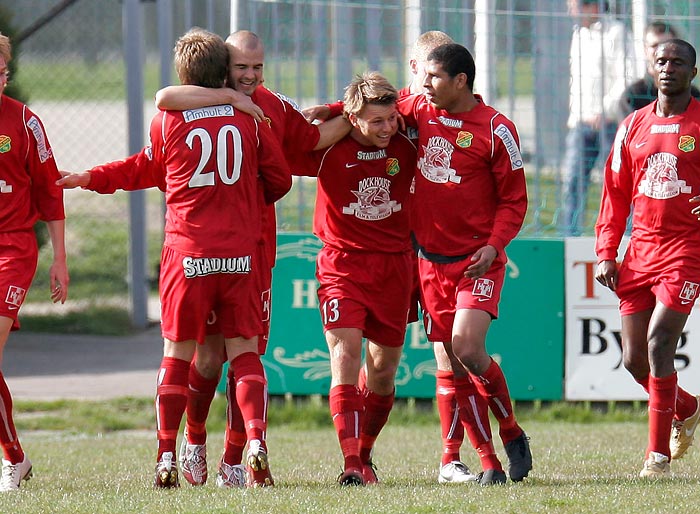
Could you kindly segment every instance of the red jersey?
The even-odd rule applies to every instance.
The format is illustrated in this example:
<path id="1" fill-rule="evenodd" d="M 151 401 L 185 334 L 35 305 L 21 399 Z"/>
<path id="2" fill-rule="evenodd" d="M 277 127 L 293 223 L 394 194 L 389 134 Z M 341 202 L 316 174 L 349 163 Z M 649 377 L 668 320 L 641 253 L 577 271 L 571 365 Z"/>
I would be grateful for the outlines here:
<path id="1" fill-rule="evenodd" d="M 318 127 L 307 122 L 295 103 L 283 95 L 273 92 L 262 86 L 257 86 L 251 98 L 264 112 L 266 121 L 283 149 L 288 165 L 293 166 L 296 156 L 301 152 L 309 152 L 316 146 L 320 137 Z M 276 255 L 276 220 L 274 204 L 264 207 L 262 236 L 270 266 L 274 266 Z"/>
<path id="2" fill-rule="evenodd" d="M 113 192 L 115 180 L 124 183 L 124 176 L 139 177 L 130 181 L 142 187 L 150 181 L 152 185 L 165 185 L 166 212 L 165 245 L 187 255 L 214 257 L 226 257 L 252 255 L 260 238 L 260 196 L 258 177 L 263 181 L 266 202 L 274 202 L 291 188 L 291 178 L 282 153 L 267 124 L 259 124 L 249 115 L 237 112 L 230 104 L 183 111 L 160 111 L 152 120 L 150 130 L 151 145 L 136 156 L 91 170 L 92 178 L 88 187 L 99 192 Z"/>
<path id="3" fill-rule="evenodd" d="M 633 226 L 625 260 L 631 269 L 642 272 L 659 272 L 670 267 L 691 266 L 700 270 L 700 221 L 690 212 L 693 206 L 687 200 L 700 193 L 700 103 L 692 98 L 685 113 L 668 118 L 656 116 L 656 101 L 628 116 L 619 127 L 611 152 L 606 163 L 601 207 L 596 225 L 596 253 L 599 260 L 615 260 L 631 205 L 633 205 Z"/>
<path id="4" fill-rule="evenodd" d="M 62 188 L 54 184 L 60 177 L 50 144 L 41 121 L 27 106 L 3 94 L 0 101 L 0 232 L 7 232 L 31 230 L 37 219 L 48 221 L 65 219 Z"/>
<path id="5" fill-rule="evenodd" d="M 424 252 L 451 257 L 471 254 L 485 245 L 492 245 L 502 257 L 504 248 L 516 236 L 522 225 L 527 209 L 527 193 L 518 133 L 513 123 L 503 115 L 485 104 L 477 94 L 478 105 L 469 112 L 453 113 L 437 109 L 428 102 L 423 95 L 411 95 L 400 99 L 397 106 L 409 126 L 417 127 L 419 137 L 418 158 L 412 219 L 415 238 Z"/>
<path id="6" fill-rule="evenodd" d="M 318 176 L 316 203 L 314 215 L 314 233 L 326 245 L 344 251 L 359 250 L 377 252 L 402 252 L 410 249 L 408 206 L 410 186 L 415 172 L 416 156 L 415 146 L 403 134 L 396 134 L 391 140 L 387 148 L 364 146 L 348 135 L 330 148 L 307 154 L 301 168 L 311 170 L 310 176 Z"/>

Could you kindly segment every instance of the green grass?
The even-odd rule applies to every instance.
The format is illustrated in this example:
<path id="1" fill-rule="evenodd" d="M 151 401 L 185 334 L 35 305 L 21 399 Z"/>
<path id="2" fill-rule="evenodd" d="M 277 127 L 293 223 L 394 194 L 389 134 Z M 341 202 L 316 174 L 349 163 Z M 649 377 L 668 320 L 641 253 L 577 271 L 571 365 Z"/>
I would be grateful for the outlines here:
<path id="1" fill-rule="evenodd" d="M 530 477 L 520 484 L 508 483 L 505 487 L 481 488 L 472 484 L 461 486 L 441 486 L 435 481 L 440 452 L 439 426 L 431 404 L 399 403 L 377 442 L 374 458 L 382 482 L 376 487 L 341 489 L 334 482 L 341 469 L 342 458 L 324 399 L 276 401 L 270 407 L 269 440 L 271 467 L 278 486 L 268 490 L 219 490 L 212 481 L 200 489 L 185 485 L 176 491 L 158 491 L 151 488 L 155 449 L 151 400 L 120 399 L 107 402 L 17 402 L 15 408 L 22 442 L 34 462 L 35 475 L 18 494 L 0 496 L 0 512 L 31 512 L 110 513 L 159 512 L 343 513 L 368 512 L 405 513 L 498 512 L 511 513 L 690 512 L 699 499 L 700 452 L 693 448 L 683 460 L 673 463 L 674 479 L 651 483 L 637 478 L 646 441 L 645 411 L 638 405 L 613 408 L 616 416 L 626 412 L 619 422 L 609 416 L 612 405 L 517 405 L 517 414 L 531 438 L 535 466 Z M 212 477 L 222 447 L 223 399 L 216 398 L 209 425 L 209 469 Z M 472 468 L 479 468 L 474 452 L 465 446 L 461 456 Z M 502 447 L 497 443 L 497 453 L 505 460 Z"/>

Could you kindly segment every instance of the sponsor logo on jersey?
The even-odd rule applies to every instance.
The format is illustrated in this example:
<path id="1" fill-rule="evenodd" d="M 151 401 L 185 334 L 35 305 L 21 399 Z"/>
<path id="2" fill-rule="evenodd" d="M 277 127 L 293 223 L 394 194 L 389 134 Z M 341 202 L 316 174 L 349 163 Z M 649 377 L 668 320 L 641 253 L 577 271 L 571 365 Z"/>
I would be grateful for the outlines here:
<path id="1" fill-rule="evenodd" d="M 680 124 L 673 124 L 657 125 L 655 124 L 651 126 L 650 133 L 653 134 L 675 134 L 679 133 L 680 129 Z"/>
<path id="2" fill-rule="evenodd" d="M 439 116 L 438 119 L 442 124 L 448 127 L 455 128 L 461 128 L 463 124 L 463 120 L 458 120 L 447 118 L 443 116 Z"/>
<path id="3" fill-rule="evenodd" d="M 27 122 L 27 126 L 31 131 L 37 143 L 37 149 L 40 161 L 42 163 L 46 162 L 52 155 L 51 150 L 48 144 L 46 136 L 38 119 L 33 115 Z"/>
<path id="4" fill-rule="evenodd" d="M 0 193 L 12 193 L 13 188 L 12 187 L 12 186 L 7 184 L 5 180 L 0 180 Z"/>
<path id="5" fill-rule="evenodd" d="M 219 258 L 201 258 L 185 257 L 182 262 L 184 273 L 186 278 L 191 278 L 219 273 L 226 274 L 248 274 L 251 270 L 251 256 L 241 256 L 243 257 Z"/>
<path id="6" fill-rule="evenodd" d="M 11 149 L 11 139 L 9 136 L 5 135 L 0 135 L 0 153 L 6 153 L 10 151 Z"/>
<path id="7" fill-rule="evenodd" d="M 473 134 L 469 132 L 465 131 L 460 131 L 457 136 L 456 143 L 459 147 L 463 148 L 467 148 L 471 146 L 473 138 Z"/>
<path id="8" fill-rule="evenodd" d="M 207 118 L 213 118 L 225 116 L 230 116 L 234 115 L 234 108 L 230 105 L 218 105 L 216 106 L 212 106 L 189 110 L 182 111 L 183 118 L 186 123 L 194 122 L 194 121 Z"/>
<path id="9" fill-rule="evenodd" d="M 371 152 L 367 152 L 357 151 L 357 159 L 365 161 L 373 160 L 386 159 L 387 155 L 385 148 L 377 151 Z"/>
<path id="10" fill-rule="evenodd" d="M 475 281 L 472 293 L 474 297 L 479 297 L 479 301 L 484 301 L 492 298 L 494 287 L 494 280 L 484 278 L 480 278 Z"/>
<path id="11" fill-rule="evenodd" d="M 700 288 L 700 284 L 687 281 L 685 281 L 683 286 L 679 294 L 679 298 L 682 300 L 682 304 L 687 304 L 695 300 L 698 294 Z"/>
<path id="12" fill-rule="evenodd" d="M 391 187 L 391 180 L 385 177 L 368 177 L 359 182 L 357 191 L 352 191 L 358 200 L 358 202 L 354 202 L 342 209 L 343 214 L 353 215 L 357 218 L 366 221 L 375 221 L 384 219 L 388 217 L 393 213 L 401 210 L 401 204 L 391 199 L 390 191 Z"/>
<path id="13" fill-rule="evenodd" d="M 687 153 L 693 151 L 695 148 L 695 137 L 688 135 L 682 135 L 679 139 L 678 148 L 682 151 Z"/>
<path id="14" fill-rule="evenodd" d="M 640 183 L 638 188 L 639 192 L 651 198 L 658 199 L 666 199 L 675 197 L 682 193 L 690 194 L 692 189 L 690 186 L 686 186 L 686 182 L 678 179 L 677 166 L 677 157 L 671 153 L 662 152 L 648 156 L 645 177 Z"/>
<path id="15" fill-rule="evenodd" d="M 494 131 L 494 132 L 502 141 L 510 157 L 512 171 L 523 167 L 523 160 L 515 138 L 510 130 L 503 124 L 499 124 Z"/>
<path id="16" fill-rule="evenodd" d="M 265 116 L 264 119 L 264 120 L 268 125 L 271 129 L 272 127 L 272 119 L 269 117 Z"/>
<path id="17" fill-rule="evenodd" d="M 12 308 L 18 309 L 22 304 L 24 300 L 26 294 L 26 290 L 20 287 L 16 286 L 9 286 L 5 301 L 9 306 L 10 304 L 10 309 L 15 310 Z"/>
<path id="18" fill-rule="evenodd" d="M 400 171 L 400 166 L 399 162 L 397 158 L 388 158 L 386 162 L 386 172 L 389 176 L 393 176 L 397 175 Z"/>
<path id="19" fill-rule="evenodd" d="M 288 103 L 289 104 L 297 111 L 301 113 L 302 111 L 300 107 L 296 102 L 296 101 L 285 95 L 281 93 L 274 91 L 273 94 L 279 98 L 281 100 Z"/>
<path id="20" fill-rule="evenodd" d="M 457 175 L 457 171 L 451 168 L 451 160 L 454 150 L 454 146 L 446 139 L 440 136 L 434 136 L 429 138 L 427 146 L 422 146 L 423 156 L 419 158 L 418 165 L 422 175 L 430 182 L 443 184 L 448 182 L 461 183 L 461 177 Z"/>

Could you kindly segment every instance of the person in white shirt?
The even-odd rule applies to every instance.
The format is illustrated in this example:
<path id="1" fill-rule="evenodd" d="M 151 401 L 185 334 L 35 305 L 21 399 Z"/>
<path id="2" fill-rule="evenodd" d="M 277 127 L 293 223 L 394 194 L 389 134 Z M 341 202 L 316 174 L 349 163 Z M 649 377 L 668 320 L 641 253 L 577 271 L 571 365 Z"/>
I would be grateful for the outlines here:
<path id="1" fill-rule="evenodd" d="M 637 73 L 633 42 L 624 24 L 608 13 L 608 2 L 603 0 L 569 0 L 570 12 L 578 18 L 573 33 L 570 55 L 570 111 L 564 161 L 564 170 L 563 234 L 576 236 L 582 234 L 591 172 L 600 154 L 607 155 L 615 135 L 617 123 L 621 117 L 619 101 L 627 85 L 643 72 Z"/>

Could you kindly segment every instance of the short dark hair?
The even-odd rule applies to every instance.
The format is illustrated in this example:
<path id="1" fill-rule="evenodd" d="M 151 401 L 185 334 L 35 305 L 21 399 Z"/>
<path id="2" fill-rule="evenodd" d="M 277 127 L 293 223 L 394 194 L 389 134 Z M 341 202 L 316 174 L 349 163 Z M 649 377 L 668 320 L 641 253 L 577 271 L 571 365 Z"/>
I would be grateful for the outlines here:
<path id="1" fill-rule="evenodd" d="M 678 35 L 676 31 L 673 26 L 666 22 L 662 21 L 653 21 L 648 24 L 645 30 L 645 34 L 647 33 L 662 34 L 668 34 L 674 38 L 677 38 Z"/>
<path id="2" fill-rule="evenodd" d="M 475 64 L 474 59 L 470 52 L 464 46 L 454 43 L 439 46 L 433 50 L 428 54 L 427 61 L 434 61 L 441 64 L 442 67 L 449 76 L 453 78 L 462 72 L 467 75 L 467 85 L 470 91 L 473 91 L 475 75 Z"/>
<path id="3" fill-rule="evenodd" d="M 689 58 L 691 66 L 695 66 L 697 57 L 695 48 L 688 42 L 684 40 L 678 38 L 674 38 L 666 41 L 659 46 L 675 45 L 685 50 Z"/>

